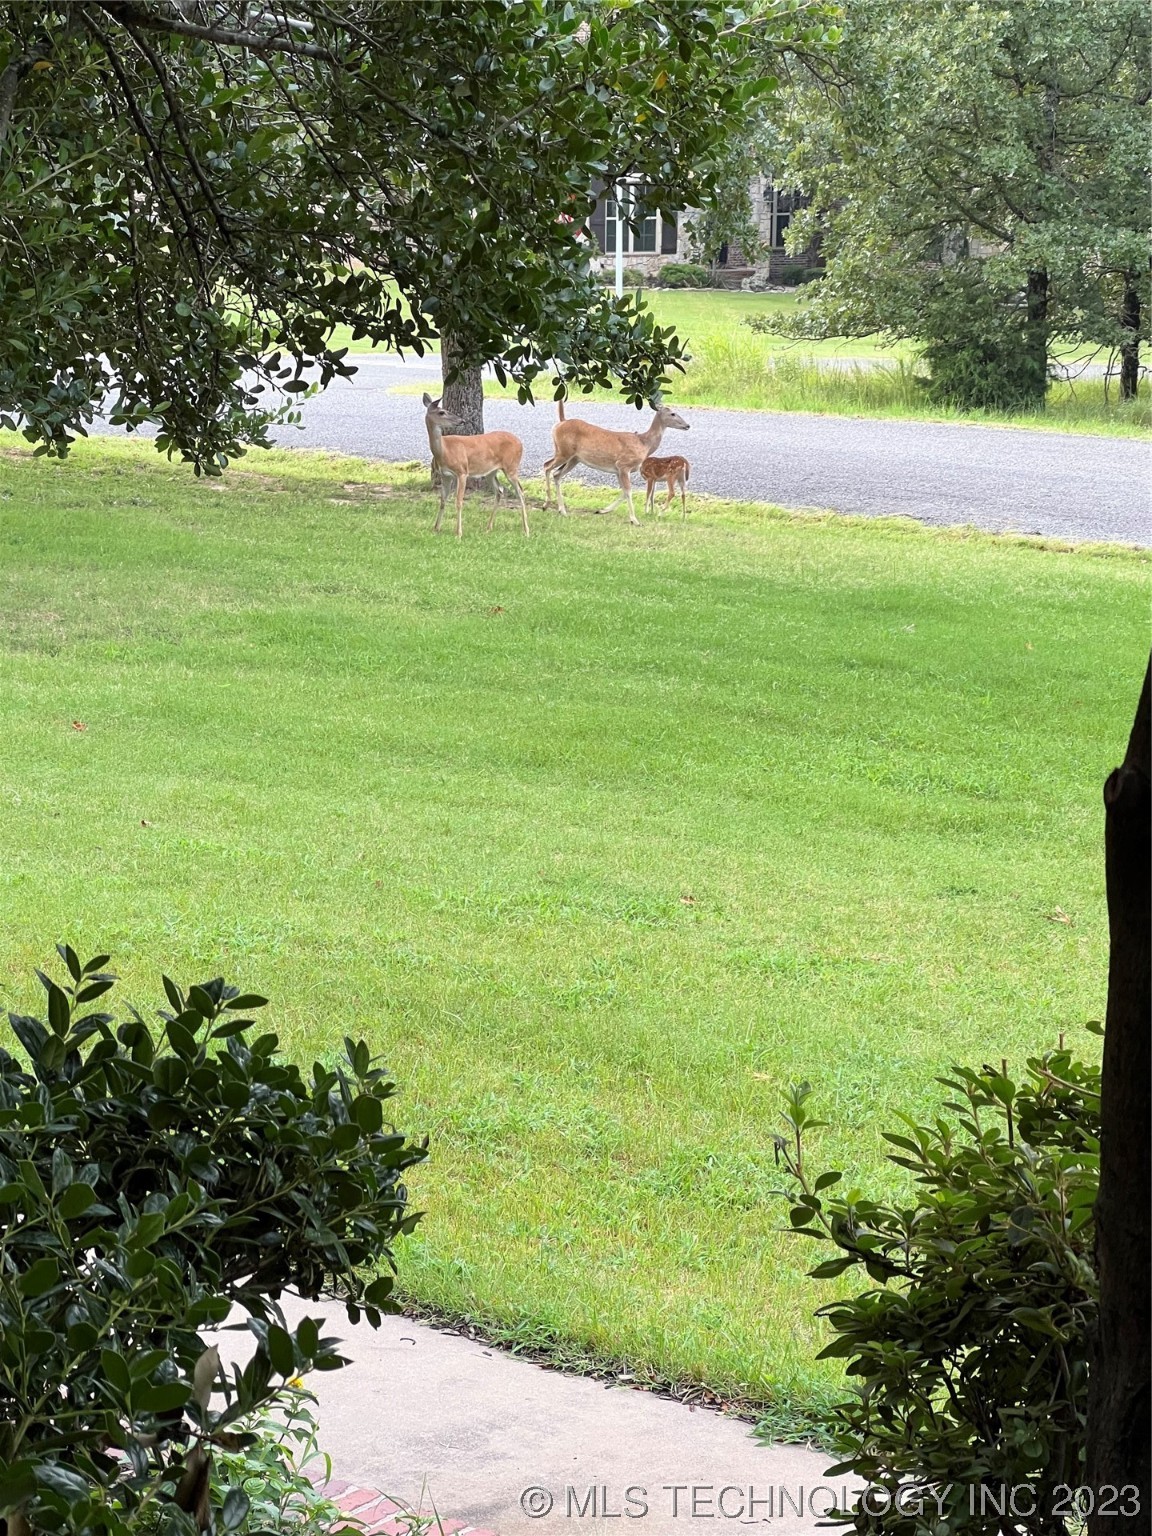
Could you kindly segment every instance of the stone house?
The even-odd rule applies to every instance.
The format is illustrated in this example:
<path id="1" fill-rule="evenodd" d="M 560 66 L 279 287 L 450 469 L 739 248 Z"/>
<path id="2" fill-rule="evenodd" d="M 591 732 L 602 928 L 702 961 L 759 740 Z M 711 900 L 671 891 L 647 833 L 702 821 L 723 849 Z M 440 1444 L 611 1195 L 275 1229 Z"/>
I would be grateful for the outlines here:
<path id="1" fill-rule="evenodd" d="M 721 286 L 754 288 L 776 283 L 799 271 L 823 265 L 817 249 L 812 248 L 803 253 L 789 254 L 784 247 L 784 237 L 794 210 L 801 205 L 801 195 L 780 190 L 765 175 L 752 176 L 749 188 L 753 216 L 759 232 L 761 250 L 745 253 L 737 245 L 721 247 L 715 267 L 715 277 Z M 644 205 L 642 186 L 633 192 L 636 213 L 624 231 L 625 266 L 641 271 L 647 279 L 656 277 L 661 267 L 672 262 L 693 262 L 699 259 L 692 237 L 692 210 L 676 218 Z M 614 189 L 598 186 L 596 205 L 588 226 L 599 255 L 597 263 L 606 274 L 614 268 L 617 219 Z"/>

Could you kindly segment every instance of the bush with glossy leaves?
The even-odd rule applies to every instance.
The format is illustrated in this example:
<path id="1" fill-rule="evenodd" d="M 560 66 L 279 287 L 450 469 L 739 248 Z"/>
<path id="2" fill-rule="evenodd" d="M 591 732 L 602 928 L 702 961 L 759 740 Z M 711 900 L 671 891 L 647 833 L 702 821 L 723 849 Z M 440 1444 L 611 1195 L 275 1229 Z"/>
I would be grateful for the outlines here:
<path id="1" fill-rule="evenodd" d="M 284 1290 L 342 1300 L 352 1322 L 391 1310 L 392 1269 L 394 1243 L 418 1218 L 408 1210 L 404 1173 L 427 1153 L 384 1121 L 394 1084 L 363 1042 L 346 1038 L 339 1066 L 314 1065 L 309 1078 L 280 1055 L 275 1033 L 256 1033 L 253 1015 L 266 1001 L 215 979 L 183 990 L 164 977 L 167 1004 L 154 1024 L 130 1007 L 119 1023 L 100 1003 L 115 983 L 103 955 L 83 965 L 67 945 L 59 947 L 68 973 L 62 985 L 38 972 L 47 994 L 47 1017 L 8 1016 L 25 1060 L 0 1049 L 0 1505 L 10 1536 L 34 1530 L 120 1535 L 142 1524 L 175 1532 L 242 1529 L 249 1516 L 244 1492 L 218 1488 L 211 1472 L 214 1448 L 241 1449 L 251 1440 L 242 1423 L 275 1399 L 286 1381 L 310 1369 L 334 1369 L 345 1362 L 313 1318 L 289 1330 L 278 1303 Z M 255 1337 L 249 1363 L 226 1374 L 206 1334 L 231 1315 Z"/>
<path id="2" fill-rule="evenodd" d="M 810 1170 L 805 1143 L 819 1124 L 808 1107 L 809 1084 L 792 1088 L 776 1154 L 792 1177 L 793 1228 L 838 1250 L 811 1273 L 824 1281 L 858 1273 L 873 1285 L 821 1308 L 834 1336 L 822 1356 L 842 1359 L 858 1391 L 833 1410 L 828 1430 L 842 1459 L 829 1475 L 850 1471 L 872 1486 L 869 1499 L 842 1516 L 859 1531 L 894 1536 L 940 1536 L 1008 1529 L 1043 1536 L 1063 1531 L 1075 1511 L 1060 1490 L 1083 1485 L 1089 1346 L 1096 1313 L 1097 1281 L 1093 1266 L 1093 1207 L 1099 1179 L 1100 1071 L 1060 1049 L 1028 1062 L 1025 1080 L 1015 1083 L 1005 1070 L 956 1068 L 942 1082 L 952 1095 L 929 1125 L 901 1115 L 903 1128 L 884 1137 L 896 1150 L 890 1160 L 912 1174 L 913 1189 L 889 1203 L 855 1190 L 834 1194 L 843 1174 Z M 1006 1525 L 993 1512 L 1012 1488 L 1033 1488 Z"/>

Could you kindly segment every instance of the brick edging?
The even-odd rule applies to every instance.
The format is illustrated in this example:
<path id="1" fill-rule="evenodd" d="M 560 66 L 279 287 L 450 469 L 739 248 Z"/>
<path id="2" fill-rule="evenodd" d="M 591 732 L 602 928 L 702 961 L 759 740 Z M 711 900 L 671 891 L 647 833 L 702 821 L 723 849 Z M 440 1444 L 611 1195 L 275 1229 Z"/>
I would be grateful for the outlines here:
<path id="1" fill-rule="evenodd" d="M 333 1528 L 334 1534 L 343 1530 L 354 1536 L 410 1536 L 412 1511 L 377 1489 L 364 1485 L 337 1479 L 321 1481 L 319 1476 L 309 1476 L 314 1486 L 355 1523 L 345 1527 L 336 1524 Z M 479 1536 L 498 1536 L 495 1532 L 458 1518 L 443 1518 L 430 1511 L 426 1514 L 420 1510 L 420 1518 L 431 1522 L 427 1529 L 427 1536 Z"/>

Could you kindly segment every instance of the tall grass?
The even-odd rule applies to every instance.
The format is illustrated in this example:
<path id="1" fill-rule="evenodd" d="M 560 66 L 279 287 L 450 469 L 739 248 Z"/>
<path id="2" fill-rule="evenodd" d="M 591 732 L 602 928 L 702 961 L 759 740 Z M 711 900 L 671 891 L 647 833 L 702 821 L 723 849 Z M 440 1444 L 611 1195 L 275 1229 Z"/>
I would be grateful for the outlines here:
<path id="1" fill-rule="evenodd" d="M 692 341 L 693 361 L 669 392 L 669 398 L 682 403 L 738 408 L 889 417 L 928 417 L 1135 436 L 1152 429 L 1152 409 L 1147 394 L 1133 402 L 1120 403 L 1115 382 L 1107 389 L 1103 377 L 1083 378 L 1075 382 L 1052 382 L 1044 410 L 1020 414 L 968 411 L 929 400 L 924 379 L 913 362 L 902 358 L 867 360 L 828 360 L 797 351 L 783 352 L 766 347 L 761 337 L 735 329 L 698 335 Z"/>

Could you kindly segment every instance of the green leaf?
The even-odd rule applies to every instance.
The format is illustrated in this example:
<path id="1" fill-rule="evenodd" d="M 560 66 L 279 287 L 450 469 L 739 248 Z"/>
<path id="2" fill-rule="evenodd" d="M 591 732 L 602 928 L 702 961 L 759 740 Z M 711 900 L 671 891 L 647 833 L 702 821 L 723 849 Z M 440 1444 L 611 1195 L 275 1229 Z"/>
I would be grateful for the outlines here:
<path id="1" fill-rule="evenodd" d="M 189 989 L 188 998 L 189 1006 L 197 1011 L 204 1019 L 209 1020 L 215 1017 L 217 1011 L 216 1004 L 211 996 L 202 986 L 192 985 Z"/>
<path id="2" fill-rule="evenodd" d="M 351 1116 L 363 1132 L 370 1134 L 380 1133 L 383 1123 L 383 1112 L 380 1100 L 370 1095 L 361 1095 L 354 1100 L 351 1109 Z"/>
<path id="3" fill-rule="evenodd" d="M 92 982 L 79 990 L 76 1000 L 78 1004 L 86 1003 L 104 994 L 112 988 L 115 983 L 110 979 L 100 979 Z"/>
<path id="4" fill-rule="evenodd" d="M 165 1414 L 182 1407 L 187 1403 L 190 1395 L 190 1389 L 187 1383 L 177 1381 L 155 1384 L 134 1384 L 132 1399 L 134 1410 L 151 1414 Z"/>
<path id="5" fill-rule="evenodd" d="M 35 1478 L 37 1483 L 52 1492 L 64 1495 L 72 1506 L 86 1503 L 93 1491 L 88 1481 L 79 1472 L 55 1462 L 42 1462 L 35 1467 Z"/>
<path id="6" fill-rule="evenodd" d="M 195 1058 L 197 1051 L 196 1037 L 192 1030 L 179 1020 L 171 1020 L 165 1024 L 165 1032 L 173 1050 L 185 1061 L 190 1061 Z"/>
<path id="7" fill-rule="evenodd" d="M 8 1516 L 19 1510 L 33 1494 L 36 1484 L 35 1474 L 37 1463 L 29 1459 L 6 1463 L 0 1461 L 0 1516 Z"/>
<path id="8" fill-rule="evenodd" d="M 394 1279 L 390 1276 L 381 1276 L 370 1282 L 365 1289 L 364 1298 L 371 1305 L 379 1307 L 384 1306 L 389 1302 L 394 1288 Z"/>
<path id="9" fill-rule="evenodd" d="M 231 1487 L 225 1496 L 221 1516 L 221 1527 L 226 1532 L 236 1531 L 241 1527 L 248 1516 L 250 1501 L 248 1494 L 238 1487 Z"/>
<path id="10" fill-rule="evenodd" d="M 296 1369 L 296 1356 L 292 1337 L 285 1329 L 277 1325 L 272 1325 L 268 1327 L 267 1346 L 270 1361 L 275 1371 L 286 1377 L 294 1376 Z"/>
<path id="11" fill-rule="evenodd" d="M 74 1181 L 74 1165 L 62 1146 L 58 1146 L 53 1150 L 51 1162 L 51 1186 L 53 1195 L 58 1195 Z"/>
<path id="12" fill-rule="evenodd" d="M 1060 1330 L 1054 1326 L 1050 1310 L 1024 1306 L 1013 1308 L 1009 1315 L 1017 1322 L 1027 1329 L 1060 1338 Z"/>
<path id="13" fill-rule="evenodd" d="M 127 1398 L 133 1388 L 128 1365 L 122 1354 L 113 1350 L 106 1349 L 101 1351 L 100 1360 L 105 1379 L 122 1397 Z"/>
<path id="14" fill-rule="evenodd" d="M 221 1101 L 229 1108 L 235 1110 L 243 1110 L 248 1104 L 251 1097 L 251 1088 L 247 1081 L 231 1080 L 222 1084 L 220 1091 Z"/>
<path id="15" fill-rule="evenodd" d="M 60 1269 L 57 1260 L 51 1256 L 46 1256 L 37 1260 L 18 1280 L 18 1290 L 26 1299 L 31 1300 L 45 1294 L 60 1281 Z"/>
<path id="16" fill-rule="evenodd" d="M 62 1219 L 66 1221 L 72 1220 L 84 1213 L 96 1202 L 96 1196 L 92 1187 L 87 1182 L 74 1182 L 65 1189 L 58 1202 L 57 1208 Z"/>
<path id="17" fill-rule="evenodd" d="M 57 943 L 56 948 L 61 957 L 64 961 L 74 982 L 79 982 L 82 975 L 82 969 L 74 950 L 65 943 Z"/>
<path id="18" fill-rule="evenodd" d="M 61 1037 L 67 1033 L 70 1016 L 70 1008 L 67 996 L 59 986 L 49 981 L 47 986 L 49 1023 L 55 1034 Z"/>

